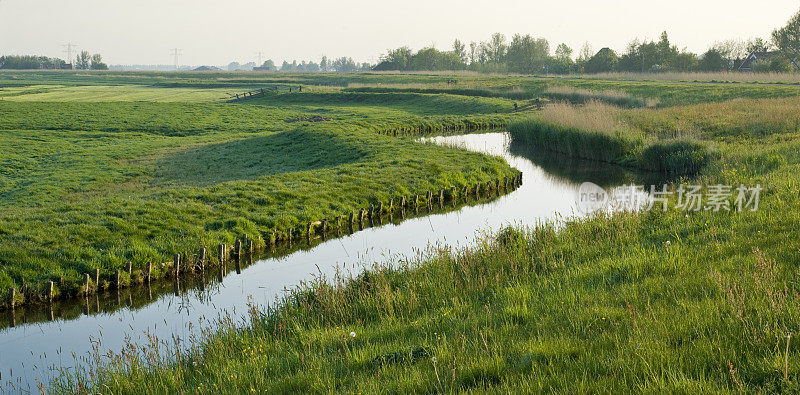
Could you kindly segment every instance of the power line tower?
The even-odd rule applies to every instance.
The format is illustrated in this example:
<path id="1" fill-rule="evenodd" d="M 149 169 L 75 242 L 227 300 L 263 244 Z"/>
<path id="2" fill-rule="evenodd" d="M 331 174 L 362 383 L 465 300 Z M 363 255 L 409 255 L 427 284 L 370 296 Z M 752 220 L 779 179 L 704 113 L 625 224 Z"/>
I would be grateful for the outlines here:
<path id="1" fill-rule="evenodd" d="M 256 51 L 257 58 L 258 56 L 258 61 L 257 66 L 260 67 L 263 63 L 262 64 L 262 59 L 264 54 L 262 51 L 258 51 L 257 53 Z"/>
<path id="2" fill-rule="evenodd" d="M 68 43 L 61 46 L 65 48 L 63 52 L 65 52 L 67 56 L 66 62 L 69 64 L 73 64 L 73 60 L 72 55 L 74 51 L 78 46 L 74 44 L 70 43 Z"/>
<path id="3" fill-rule="evenodd" d="M 173 48 L 171 51 L 171 54 L 174 58 L 175 69 L 178 70 L 179 64 L 179 57 L 182 53 L 182 49 L 177 48 Z"/>

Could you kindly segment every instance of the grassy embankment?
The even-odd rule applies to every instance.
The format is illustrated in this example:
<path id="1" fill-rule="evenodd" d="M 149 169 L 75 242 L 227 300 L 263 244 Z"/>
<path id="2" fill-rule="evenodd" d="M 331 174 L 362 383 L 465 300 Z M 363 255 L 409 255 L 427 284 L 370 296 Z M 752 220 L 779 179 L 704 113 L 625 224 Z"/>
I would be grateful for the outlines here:
<path id="1" fill-rule="evenodd" d="M 494 113 L 512 107 L 509 100 L 414 94 L 362 95 L 355 99 L 322 92 L 282 93 L 240 103 L 171 103 L 172 99 L 207 100 L 217 95 L 215 88 L 196 97 L 182 88 L 87 85 L 24 93 L 15 88 L 0 89 L 0 144 L 5 148 L 0 158 L 0 290 L 3 294 L 0 305 L 8 306 L 8 289 L 16 288 L 16 304 L 36 301 L 45 297 L 48 281 L 55 281 L 55 298 L 84 292 L 84 275 L 100 269 L 100 284 L 91 284 L 89 289 L 114 287 L 115 272 L 120 269 L 122 285 L 143 281 L 145 264 L 152 261 L 154 278 L 167 275 L 170 268 L 160 264 L 180 252 L 187 266 L 203 246 L 215 262 L 218 243 L 230 244 L 246 234 L 263 246 L 273 232 L 284 239 L 289 228 L 300 237 L 310 222 L 344 216 L 373 204 L 418 194 L 454 186 L 472 185 L 516 174 L 502 159 L 380 135 L 375 132 L 413 125 L 425 130 L 439 130 L 448 125 L 474 125 L 505 124 L 512 116 Z M 284 120 L 323 114 L 332 121 L 288 123 Z M 129 277 L 126 262 L 132 262 L 134 271 Z M 97 91 L 111 92 L 105 100 Z"/>
<path id="2" fill-rule="evenodd" d="M 290 295 L 275 310 L 252 309 L 250 324 L 243 328 L 227 322 L 190 351 L 161 360 L 154 350 L 145 356 L 129 352 L 104 362 L 98 374 L 66 379 L 55 388 L 81 388 L 79 380 L 106 391 L 171 392 L 267 391 L 436 392 L 481 390 L 502 391 L 689 391 L 693 392 L 800 391 L 800 343 L 794 336 L 800 326 L 800 287 L 796 279 L 800 246 L 800 135 L 798 114 L 783 111 L 799 102 L 795 99 L 746 101 L 654 110 L 626 110 L 619 116 L 647 137 L 670 136 L 678 125 L 703 144 L 713 144 L 718 152 L 714 162 L 703 168 L 695 183 L 764 186 L 758 211 L 733 212 L 654 210 L 639 214 L 623 213 L 564 223 L 559 227 L 547 224 L 485 236 L 477 247 L 465 251 L 431 250 L 426 258 L 396 268 L 378 267 L 350 281 L 316 282 Z"/>

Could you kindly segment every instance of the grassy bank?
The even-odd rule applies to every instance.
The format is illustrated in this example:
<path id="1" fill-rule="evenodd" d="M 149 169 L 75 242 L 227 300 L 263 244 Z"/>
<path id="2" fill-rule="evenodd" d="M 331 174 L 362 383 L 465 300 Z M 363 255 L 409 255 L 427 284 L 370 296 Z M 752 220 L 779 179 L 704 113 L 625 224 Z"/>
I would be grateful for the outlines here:
<path id="1" fill-rule="evenodd" d="M 283 238 L 291 228 L 297 236 L 306 231 L 308 223 L 343 216 L 367 207 L 418 194 L 454 186 L 460 188 L 516 174 L 503 160 L 379 134 L 413 124 L 421 130 L 437 130 L 450 125 L 483 125 L 506 124 L 506 116 L 494 112 L 512 105 L 499 99 L 469 99 L 448 95 L 347 95 L 319 92 L 282 94 L 240 103 L 208 103 L 208 95 L 220 94 L 216 89 L 194 96 L 184 88 L 111 87 L 90 85 L 56 90 L 58 97 L 29 92 L 0 101 L 0 144 L 7 148 L 0 156 L 0 278 L 1 306 L 9 306 L 8 289 L 16 288 L 15 304 L 41 301 L 48 294 L 48 281 L 55 282 L 55 298 L 84 293 L 84 276 L 99 268 L 100 284 L 91 283 L 90 290 L 114 287 L 116 271 L 120 269 L 122 285 L 143 281 L 146 264 L 152 262 L 154 279 L 167 274 L 173 254 L 180 253 L 189 265 L 202 246 L 213 252 L 219 243 L 231 244 L 246 234 L 262 246 L 275 234 Z M 323 114 L 327 122 L 285 122 Z M 96 93 L 104 88 L 114 93 L 106 101 Z M 127 262 L 133 264 L 132 276 L 127 274 Z M 217 253 L 209 253 L 214 263 Z"/>

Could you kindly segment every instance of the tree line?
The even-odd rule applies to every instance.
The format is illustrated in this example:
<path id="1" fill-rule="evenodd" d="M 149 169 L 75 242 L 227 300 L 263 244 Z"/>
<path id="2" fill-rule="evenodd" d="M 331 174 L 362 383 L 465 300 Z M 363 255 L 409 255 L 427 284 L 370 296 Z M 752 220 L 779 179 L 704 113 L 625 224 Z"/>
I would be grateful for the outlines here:
<path id="1" fill-rule="evenodd" d="M 449 70 L 470 70 L 479 72 L 516 73 L 524 74 L 543 73 L 563 74 L 582 72 L 592 73 L 616 71 L 621 72 L 658 72 L 669 71 L 680 72 L 703 71 L 708 72 L 738 70 L 750 54 L 757 52 L 761 55 L 748 69 L 755 71 L 787 72 L 800 68 L 800 11 L 788 21 L 786 26 L 774 30 L 769 40 L 755 38 L 748 41 L 730 40 L 715 43 L 700 55 L 681 49 L 669 42 L 667 31 L 661 34 L 658 41 L 633 40 L 622 55 L 607 47 L 596 52 L 586 42 L 573 59 L 573 49 L 563 43 L 558 45 L 552 55 L 549 42 L 543 38 L 536 38 L 529 35 L 514 35 L 509 42 L 503 34 L 495 33 L 485 42 L 465 44 L 456 38 L 450 51 L 442 51 L 432 47 L 427 47 L 415 52 L 406 46 L 387 51 L 374 70 L 426 71 Z"/>
<path id="2" fill-rule="evenodd" d="M 57 58 L 52 58 L 44 56 L 24 55 L 10 55 L 0 56 L 0 69 L 14 69 L 19 70 L 42 69 L 62 69 L 71 67 L 75 69 L 92 70 L 107 70 L 108 66 L 104 63 L 100 54 L 91 54 L 87 51 L 81 51 L 72 64 L 68 63 L 64 60 Z"/>

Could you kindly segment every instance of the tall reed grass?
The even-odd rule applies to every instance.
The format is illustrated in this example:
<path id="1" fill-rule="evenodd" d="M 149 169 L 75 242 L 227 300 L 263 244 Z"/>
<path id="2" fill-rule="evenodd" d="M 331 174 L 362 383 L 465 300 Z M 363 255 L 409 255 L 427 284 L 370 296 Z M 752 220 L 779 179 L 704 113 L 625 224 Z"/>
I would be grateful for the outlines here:
<path id="1" fill-rule="evenodd" d="M 707 144 L 687 138 L 657 140 L 656 136 L 649 135 L 621 120 L 620 110 L 607 104 L 591 101 L 587 105 L 578 107 L 560 103 L 547 106 L 538 117 L 533 117 L 509 124 L 508 129 L 513 139 L 544 149 L 582 158 L 607 162 L 650 171 L 674 174 L 691 174 L 698 173 L 708 165 L 713 157 L 712 151 Z"/>

